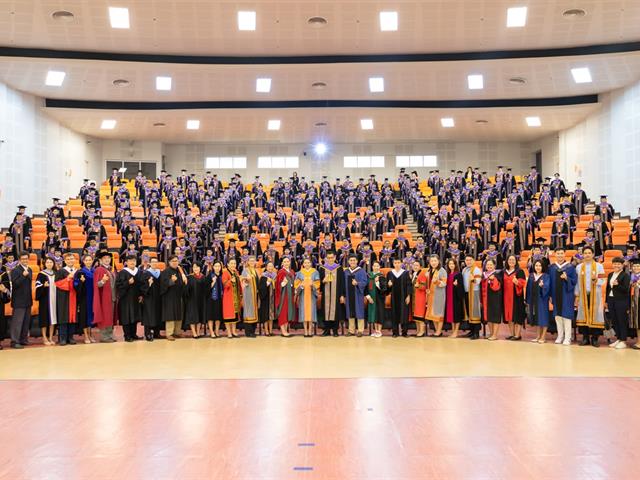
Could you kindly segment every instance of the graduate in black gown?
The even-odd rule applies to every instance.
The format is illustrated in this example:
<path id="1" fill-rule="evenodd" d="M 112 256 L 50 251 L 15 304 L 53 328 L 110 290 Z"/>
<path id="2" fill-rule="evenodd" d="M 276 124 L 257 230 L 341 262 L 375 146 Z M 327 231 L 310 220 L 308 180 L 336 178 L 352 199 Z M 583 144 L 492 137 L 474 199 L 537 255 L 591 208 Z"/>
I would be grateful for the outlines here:
<path id="1" fill-rule="evenodd" d="M 132 342 L 141 338 L 136 335 L 137 324 L 141 318 L 141 309 L 143 298 L 141 287 L 143 280 L 142 271 L 136 267 L 137 261 L 135 256 L 131 255 L 126 257 L 125 262 L 125 267 L 116 275 L 116 293 L 118 300 L 119 321 L 122 326 L 125 340 L 127 342 Z"/>
<path id="2" fill-rule="evenodd" d="M 372 337 L 377 338 L 382 337 L 382 330 L 384 323 L 386 307 L 385 302 L 387 294 L 387 281 L 380 270 L 380 263 L 375 259 L 371 265 L 372 270 L 368 275 L 368 283 L 365 289 L 365 297 L 367 309 L 367 320 L 370 325 L 373 325 Z"/>
<path id="3" fill-rule="evenodd" d="M 74 276 L 77 270 L 75 266 L 75 256 L 68 252 L 64 257 L 65 266 L 56 272 L 55 276 L 56 284 L 56 315 L 59 332 L 59 344 L 63 346 L 69 344 L 76 344 L 74 337 L 76 325 L 76 293 L 73 284 Z"/>
<path id="4" fill-rule="evenodd" d="M 93 326 L 93 305 L 94 287 L 93 270 L 94 258 L 90 255 L 86 255 L 82 257 L 82 267 L 75 273 L 73 285 L 76 291 L 78 332 L 82 331 L 84 335 L 84 344 L 96 343 L 96 341 L 92 336 L 91 330 Z"/>
<path id="5" fill-rule="evenodd" d="M 160 336 L 159 334 L 162 325 L 161 316 L 161 308 L 160 283 L 159 279 L 161 272 L 158 268 L 158 258 L 150 258 L 147 266 L 143 260 L 142 273 L 142 280 L 140 286 L 140 291 L 143 297 L 142 308 L 142 321 L 144 328 L 144 336 L 147 341 L 152 341 Z"/>
<path id="6" fill-rule="evenodd" d="M 223 320 L 222 307 L 222 302 L 223 286 L 221 277 L 222 275 L 222 263 L 219 261 L 215 261 L 210 272 L 207 277 L 210 293 L 207 297 L 205 311 L 210 338 L 215 338 L 219 336 L 220 325 Z"/>
<path id="7" fill-rule="evenodd" d="M 208 296 L 208 279 L 203 275 L 201 267 L 199 263 L 194 263 L 192 267 L 192 272 L 187 278 L 187 285 L 185 299 L 186 312 L 185 317 L 185 323 L 190 328 L 193 338 L 198 339 L 204 332 L 204 326 L 206 322 L 205 306 Z"/>
<path id="8" fill-rule="evenodd" d="M 391 295 L 391 306 L 392 334 L 395 339 L 401 333 L 403 337 L 408 337 L 409 316 L 412 287 L 410 273 L 402 268 L 402 260 L 396 256 L 393 260 L 393 269 L 387 273 L 387 284 L 389 295 Z"/>
<path id="9" fill-rule="evenodd" d="M 52 258 L 45 258 L 43 268 L 38 274 L 35 283 L 35 298 L 39 304 L 39 327 L 40 325 L 44 345 L 54 345 L 53 336 L 56 324 L 57 324 L 55 302 L 56 295 L 55 278 L 55 264 Z"/>
<path id="10" fill-rule="evenodd" d="M 273 323 L 276 319 L 275 292 L 275 280 L 277 273 L 273 262 L 268 262 L 265 269 L 258 282 L 259 309 L 258 314 L 259 321 L 264 327 L 264 336 L 272 336 Z"/>

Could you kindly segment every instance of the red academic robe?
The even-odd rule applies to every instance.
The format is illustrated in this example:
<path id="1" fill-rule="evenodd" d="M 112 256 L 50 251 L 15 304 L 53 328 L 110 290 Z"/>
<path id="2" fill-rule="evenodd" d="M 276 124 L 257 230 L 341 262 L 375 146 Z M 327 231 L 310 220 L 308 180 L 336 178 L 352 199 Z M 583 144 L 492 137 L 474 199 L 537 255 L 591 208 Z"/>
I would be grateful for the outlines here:
<path id="1" fill-rule="evenodd" d="M 237 272 L 234 274 L 236 278 L 236 282 L 235 286 L 231 281 L 232 275 L 227 269 L 223 269 L 221 278 L 223 286 L 222 306 L 223 320 L 238 320 L 238 312 L 236 312 L 236 304 L 240 305 L 242 300 L 241 295 L 240 277 L 238 276 Z M 235 287 L 237 294 L 233 291 Z M 234 298 L 234 293 L 237 298 Z"/>
<path id="2" fill-rule="evenodd" d="M 505 323 L 515 322 L 517 324 L 523 324 L 525 318 L 524 303 L 524 290 L 526 286 L 526 280 L 524 272 L 519 268 L 510 273 L 503 269 L 503 290 L 504 312 L 504 319 Z M 514 287 L 513 278 L 518 278 L 518 285 Z"/>
<path id="3" fill-rule="evenodd" d="M 76 305 L 76 292 L 73 283 L 74 279 L 74 275 L 67 272 L 67 276 L 66 277 L 55 282 L 56 288 L 63 291 L 69 292 L 68 301 L 68 322 L 66 323 L 75 324 L 76 322 L 76 314 L 77 310 Z"/>
<path id="4" fill-rule="evenodd" d="M 275 304 L 278 321 L 278 325 L 281 326 L 296 322 L 296 311 L 294 299 L 294 283 L 295 275 L 292 270 L 287 271 L 283 269 L 280 269 L 277 274 L 275 282 Z M 281 287 L 281 283 L 287 278 L 289 283 L 285 288 Z"/>
<path id="5" fill-rule="evenodd" d="M 483 275 L 481 282 L 481 306 L 482 320 L 483 322 L 502 323 L 503 311 L 502 285 L 498 273 L 493 273 L 489 276 Z"/>
<path id="6" fill-rule="evenodd" d="M 98 266 L 95 270 L 93 276 L 94 280 L 94 299 L 93 303 L 94 315 L 94 324 L 97 328 L 102 329 L 114 326 L 117 322 L 117 308 L 113 308 L 111 284 L 111 280 L 108 280 L 102 287 L 98 287 L 98 283 L 105 274 L 109 275 L 110 271 L 102 266 Z"/>

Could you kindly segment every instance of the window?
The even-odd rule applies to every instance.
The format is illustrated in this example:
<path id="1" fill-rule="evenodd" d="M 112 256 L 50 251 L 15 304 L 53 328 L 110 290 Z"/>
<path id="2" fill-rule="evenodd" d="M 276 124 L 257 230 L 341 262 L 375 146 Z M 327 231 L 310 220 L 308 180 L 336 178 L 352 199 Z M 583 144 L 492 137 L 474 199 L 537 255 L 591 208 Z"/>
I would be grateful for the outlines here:
<path id="1" fill-rule="evenodd" d="M 411 155 L 413 156 L 396 156 L 396 167 L 437 167 L 437 156 L 433 155 L 429 155 L 419 156 Z"/>
<path id="2" fill-rule="evenodd" d="M 264 157 L 258 157 L 258 168 L 263 169 L 275 168 L 280 168 L 295 169 L 299 168 L 299 157 Z"/>
<path id="3" fill-rule="evenodd" d="M 247 169 L 246 165 L 247 157 L 205 157 L 205 169 Z"/>
<path id="4" fill-rule="evenodd" d="M 345 156 L 343 160 L 343 164 L 344 168 L 384 168 L 385 164 L 385 156 Z"/>

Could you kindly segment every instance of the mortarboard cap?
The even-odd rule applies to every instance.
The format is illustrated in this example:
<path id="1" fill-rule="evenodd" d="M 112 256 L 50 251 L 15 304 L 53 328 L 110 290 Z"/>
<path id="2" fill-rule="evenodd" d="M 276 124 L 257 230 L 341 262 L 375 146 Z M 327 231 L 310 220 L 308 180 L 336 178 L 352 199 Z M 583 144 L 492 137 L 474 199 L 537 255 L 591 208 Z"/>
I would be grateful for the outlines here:
<path id="1" fill-rule="evenodd" d="M 22 205 L 21 205 L 17 207 L 18 209 L 19 210 L 28 208 L 26 206 Z"/>

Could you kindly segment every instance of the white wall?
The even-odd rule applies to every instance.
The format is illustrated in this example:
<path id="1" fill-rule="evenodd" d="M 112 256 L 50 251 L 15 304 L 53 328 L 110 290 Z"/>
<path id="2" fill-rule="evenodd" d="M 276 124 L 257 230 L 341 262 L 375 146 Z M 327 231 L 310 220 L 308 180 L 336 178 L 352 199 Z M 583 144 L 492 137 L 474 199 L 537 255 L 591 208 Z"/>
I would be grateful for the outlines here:
<path id="1" fill-rule="evenodd" d="M 83 135 L 73 132 L 47 116 L 42 110 L 43 100 L 33 96 L 16 91 L 0 82 L 0 226 L 7 227 L 16 211 L 16 207 L 21 204 L 28 205 L 28 214 L 41 213 L 51 204 L 51 197 L 65 198 L 76 195 L 84 177 L 99 178 L 99 141 L 88 143 L 89 139 Z"/>
<path id="2" fill-rule="evenodd" d="M 593 200 L 599 200 L 599 195 L 607 194 L 614 207 L 624 215 L 635 215 L 640 204 L 640 82 L 635 85 L 608 93 L 600 96 L 601 108 L 574 127 L 559 133 L 559 172 L 572 189 L 576 181 L 582 181 L 583 187 Z"/>
<path id="3" fill-rule="evenodd" d="M 438 155 L 438 168 L 443 174 L 452 169 L 465 169 L 468 165 L 477 166 L 486 171 L 494 172 L 497 165 L 509 165 L 518 173 L 528 171 L 533 156 L 527 145 L 518 143 L 494 142 L 426 142 L 409 144 L 342 144 L 330 146 L 331 152 L 322 159 L 315 159 L 310 145 L 301 144 L 279 145 L 249 145 L 245 146 L 218 144 L 166 144 L 164 148 L 166 170 L 175 176 L 183 168 L 202 176 L 205 171 L 204 160 L 206 156 L 247 156 L 247 169 L 239 172 L 245 179 L 252 179 L 257 174 L 265 181 L 271 181 L 280 176 L 289 177 L 291 172 L 287 170 L 274 169 L 270 170 L 257 169 L 257 157 L 262 156 L 299 156 L 300 162 L 299 175 L 318 180 L 325 175 L 332 179 L 336 177 L 344 178 L 347 174 L 356 179 L 373 173 L 379 178 L 388 177 L 395 180 L 399 171 L 395 166 L 395 155 Z M 362 156 L 385 155 L 385 168 L 365 169 L 343 169 L 343 156 Z M 217 172 L 223 178 L 228 178 L 235 170 L 222 170 Z M 420 175 L 426 175 L 430 168 L 418 169 Z M 307 156 L 302 155 L 306 150 Z"/>
<path id="4" fill-rule="evenodd" d="M 532 160 L 534 159 L 533 155 L 538 151 L 542 151 L 542 169 L 541 174 L 545 177 L 552 177 L 555 173 L 559 171 L 560 154 L 559 151 L 559 133 L 554 133 L 527 144 L 527 150 L 532 152 Z M 573 188 L 573 185 L 567 185 L 568 188 Z M 532 165 L 536 164 L 534 160 L 531 164 Z"/>
<path id="5" fill-rule="evenodd" d="M 160 175 L 163 146 L 162 142 L 152 141 L 109 140 L 105 140 L 102 142 L 100 179 L 106 179 L 111 172 L 106 171 L 106 161 L 143 162 L 156 163 L 156 175 Z"/>

